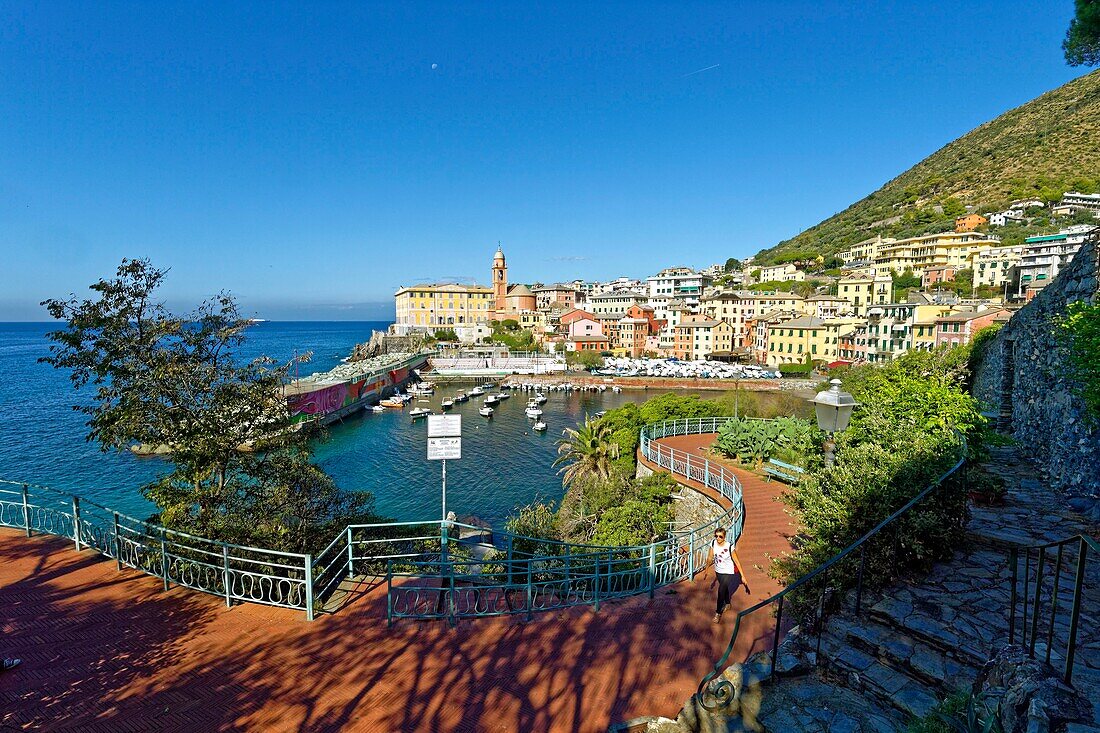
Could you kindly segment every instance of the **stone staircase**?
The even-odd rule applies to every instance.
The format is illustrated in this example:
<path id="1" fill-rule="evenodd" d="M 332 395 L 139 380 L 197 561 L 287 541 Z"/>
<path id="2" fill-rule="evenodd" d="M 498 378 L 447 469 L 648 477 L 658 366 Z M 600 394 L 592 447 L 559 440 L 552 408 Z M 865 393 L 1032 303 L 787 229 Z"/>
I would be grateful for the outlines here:
<path id="1" fill-rule="evenodd" d="M 994 448 L 988 469 L 1005 477 L 1009 491 L 1005 507 L 975 508 L 968 526 L 969 544 L 919 578 L 904 579 L 885 591 L 865 597 L 860 616 L 845 611 L 826 618 L 819 645 L 816 633 L 791 630 L 776 661 L 776 682 L 759 684 L 770 672 L 770 658 L 762 653 L 743 665 L 733 665 L 725 674 L 738 692 L 737 701 L 724 716 L 704 713 L 693 699 L 676 720 L 651 719 L 641 730 L 657 733 L 691 731 L 734 731 L 878 733 L 903 730 L 910 719 L 926 715 L 935 705 L 958 690 L 970 690 L 984 665 L 1008 640 L 1011 587 L 1009 548 L 1061 539 L 1082 532 L 1096 536 L 1097 528 L 1079 515 L 1058 508 L 1034 469 L 1012 448 Z M 1094 719 L 1100 722 L 1100 558 L 1092 558 L 1086 579 L 1073 684 L 1093 705 Z M 1066 639 L 1068 632 L 1068 609 L 1064 605 L 1055 619 L 1055 638 Z M 1065 643 L 1052 645 L 1051 662 L 1060 669 Z M 1049 616 L 1045 616 L 1035 653 L 1042 658 Z M 1072 578 L 1062 570 L 1063 603 Z M 1044 594 L 1053 586 L 1048 574 Z M 1017 619 L 1017 644 L 1022 619 Z"/>

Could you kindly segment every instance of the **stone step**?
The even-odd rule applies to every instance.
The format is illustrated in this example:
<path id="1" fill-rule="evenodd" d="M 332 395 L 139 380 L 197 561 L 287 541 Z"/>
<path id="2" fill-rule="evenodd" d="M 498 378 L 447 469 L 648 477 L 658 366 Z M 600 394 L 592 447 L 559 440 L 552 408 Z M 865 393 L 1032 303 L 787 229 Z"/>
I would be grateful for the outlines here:
<path id="1" fill-rule="evenodd" d="M 847 643 L 913 678 L 920 683 L 936 691 L 942 697 L 968 686 L 977 678 L 979 667 L 956 659 L 951 655 L 920 640 L 869 619 L 858 621 L 841 617 L 830 621 L 830 632 L 838 635 L 841 643 Z"/>
<path id="2" fill-rule="evenodd" d="M 822 656 L 827 667 L 826 676 L 858 693 L 871 696 L 883 707 L 891 708 L 904 715 L 920 717 L 926 715 L 940 700 L 939 692 L 901 670 L 897 669 L 841 639 L 829 635 L 822 637 Z"/>
<path id="3" fill-rule="evenodd" d="M 913 604 L 894 597 L 888 597 L 872 606 L 869 612 L 870 618 L 909 637 L 914 638 L 970 667 L 980 667 L 988 657 L 995 639 L 1007 635 L 1007 623 L 991 616 L 981 623 L 974 625 L 966 623 L 967 634 L 959 633 L 965 616 L 960 615 L 949 621 L 935 619 L 926 613 L 914 609 Z M 1004 625 L 1004 630 L 993 630 L 994 625 Z"/>

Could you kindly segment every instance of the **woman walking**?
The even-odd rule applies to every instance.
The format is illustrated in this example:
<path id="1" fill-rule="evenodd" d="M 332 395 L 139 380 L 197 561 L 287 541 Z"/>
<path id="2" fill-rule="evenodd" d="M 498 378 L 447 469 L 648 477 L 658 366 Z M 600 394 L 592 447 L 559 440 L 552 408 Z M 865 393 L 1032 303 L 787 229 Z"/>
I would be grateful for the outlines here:
<path id="1" fill-rule="evenodd" d="M 713 618 L 713 623 L 719 623 L 723 612 L 729 604 L 733 592 L 738 588 L 742 581 L 741 575 L 742 567 L 733 544 L 726 541 L 726 530 L 720 527 L 715 530 L 711 551 L 710 563 L 713 569 L 715 580 L 718 584 L 716 612 Z"/>

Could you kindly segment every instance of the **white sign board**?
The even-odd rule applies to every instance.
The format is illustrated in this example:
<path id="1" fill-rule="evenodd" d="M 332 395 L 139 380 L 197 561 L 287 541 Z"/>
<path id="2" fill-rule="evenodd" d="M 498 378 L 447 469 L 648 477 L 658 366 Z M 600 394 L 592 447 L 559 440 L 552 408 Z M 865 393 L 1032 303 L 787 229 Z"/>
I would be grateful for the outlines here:
<path id="1" fill-rule="evenodd" d="M 452 437 L 459 437 L 461 434 L 461 415 L 429 415 L 427 419 L 427 435 L 429 438 Z"/>
<path id="2" fill-rule="evenodd" d="M 428 460 L 449 460 L 461 458 L 461 437 L 429 437 L 427 440 L 427 456 Z"/>

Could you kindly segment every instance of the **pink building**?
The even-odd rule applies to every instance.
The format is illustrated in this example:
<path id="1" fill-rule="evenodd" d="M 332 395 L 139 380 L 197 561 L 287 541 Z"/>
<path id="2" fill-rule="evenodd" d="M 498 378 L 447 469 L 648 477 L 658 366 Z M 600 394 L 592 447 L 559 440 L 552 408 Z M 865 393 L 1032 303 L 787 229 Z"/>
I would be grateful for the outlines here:
<path id="1" fill-rule="evenodd" d="M 937 266 L 926 268 L 922 276 L 922 287 L 927 289 L 936 283 L 954 281 L 958 268 L 951 266 Z"/>
<path id="2" fill-rule="evenodd" d="M 1004 309 L 992 308 L 984 311 L 955 313 L 935 319 L 935 343 L 936 347 L 945 346 L 955 346 L 967 344 L 978 331 L 993 324 L 999 314 L 1005 314 Z"/>

